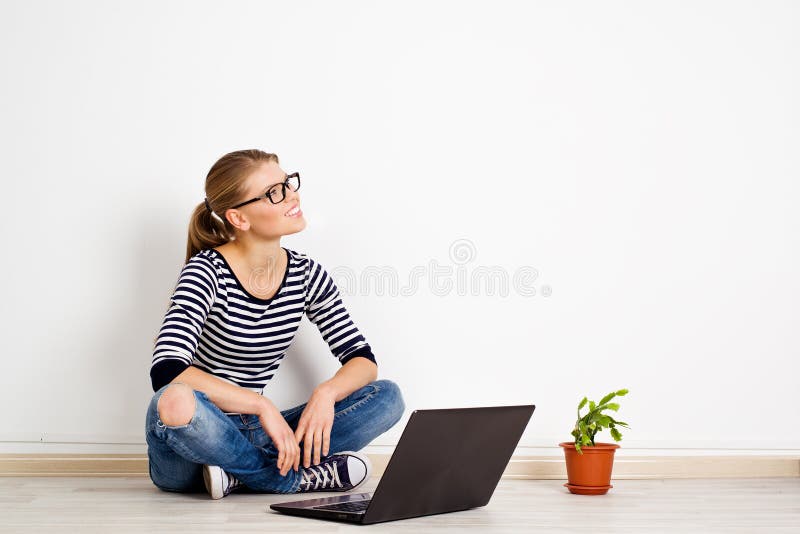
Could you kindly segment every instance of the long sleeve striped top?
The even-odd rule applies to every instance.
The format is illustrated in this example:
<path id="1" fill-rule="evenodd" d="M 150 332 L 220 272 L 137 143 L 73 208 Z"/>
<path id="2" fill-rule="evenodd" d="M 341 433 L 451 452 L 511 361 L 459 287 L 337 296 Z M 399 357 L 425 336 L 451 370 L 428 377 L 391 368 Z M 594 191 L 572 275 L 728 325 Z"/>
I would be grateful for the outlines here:
<path id="1" fill-rule="evenodd" d="M 355 357 L 363 357 L 376 362 L 370 346 L 354 324 L 342 301 L 338 288 L 322 265 L 303 253 L 286 248 L 288 263 L 279 289 L 271 299 L 257 298 L 246 291 L 221 253 L 211 247 L 192 256 L 182 269 L 154 346 L 150 373 L 153 390 L 157 391 L 191 365 L 195 366 L 217 377 L 261 394 L 265 386 L 277 370 L 294 337 L 304 313 L 317 327 L 333 354 L 343 364 Z"/>

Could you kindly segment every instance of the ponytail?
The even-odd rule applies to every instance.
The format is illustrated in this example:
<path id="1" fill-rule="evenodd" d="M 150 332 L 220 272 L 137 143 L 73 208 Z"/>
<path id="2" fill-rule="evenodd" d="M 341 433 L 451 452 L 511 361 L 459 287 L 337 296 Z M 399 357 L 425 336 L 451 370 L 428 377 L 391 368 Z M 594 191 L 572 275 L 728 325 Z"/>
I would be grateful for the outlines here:
<path id="1" fill-rule="evenodd" d="M 192 256 L 205 249 L 216 247 L 229 242 L 233 237 L 233 231 L 228 222 L 221 219 L 211 210 L 207 200 L 196 206 L 192 214 L 189 225 L 185 263 L 187 263 Z"/>

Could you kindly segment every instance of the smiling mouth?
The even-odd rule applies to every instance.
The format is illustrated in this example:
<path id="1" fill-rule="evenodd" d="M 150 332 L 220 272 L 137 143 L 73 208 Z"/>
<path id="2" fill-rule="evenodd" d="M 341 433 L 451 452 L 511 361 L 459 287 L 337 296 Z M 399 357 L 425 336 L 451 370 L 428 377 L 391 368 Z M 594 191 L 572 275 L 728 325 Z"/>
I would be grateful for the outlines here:
<path id="1" fill-rule="evenodd" d="M 303 213 L 300 209 L 298 204 L 294 207 L 285 213 L 285 216 L 290 217 L 295 217 Z"/>

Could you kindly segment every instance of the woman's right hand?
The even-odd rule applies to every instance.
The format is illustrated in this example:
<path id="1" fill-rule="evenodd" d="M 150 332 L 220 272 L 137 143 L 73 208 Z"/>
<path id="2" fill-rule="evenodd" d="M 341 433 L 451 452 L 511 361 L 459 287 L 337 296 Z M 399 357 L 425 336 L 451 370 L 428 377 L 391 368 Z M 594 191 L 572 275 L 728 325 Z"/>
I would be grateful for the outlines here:
<path id="1" fill-rule="evenodd" d="M 295 439 L 294 432 L 283 417 L 278 409 L 271 402 L 265 404 L 258 416 L 263 429 L 271 439 L 279 453 L 276 465 L 280 471 L 281 476 L 285 476 L 292 467 L 296 471 L 298 471 L 301 453 L 299 445 Z"/>

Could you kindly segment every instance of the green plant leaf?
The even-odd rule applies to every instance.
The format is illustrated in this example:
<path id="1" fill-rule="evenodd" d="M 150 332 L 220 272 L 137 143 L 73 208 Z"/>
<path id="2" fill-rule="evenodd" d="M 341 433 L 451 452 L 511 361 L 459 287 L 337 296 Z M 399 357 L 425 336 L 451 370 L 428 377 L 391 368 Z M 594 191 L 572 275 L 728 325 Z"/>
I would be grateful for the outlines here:
<path id="1" fill-rule="evenodd" d="M 616 429 L 611 427 L 610 432 L 615 441 L 620 441 L 622 440 L 622 436 L 620 432 Z"/>
<path id="2" fill-rule="evenodd" d="M 628 389 L 620 389 L 622 390 L 618 390 L 616 393 L 617 396 L 622 396 L 626 395 L 629 391 Z"/>
<path id="3" fill-rule="evenodd" d="M 597 419 L 599 424 L 605 427 L 609 427 L 612 423 L 613 425 L 611 417 L 604 415 L 600 414 L 602 415 L 598 415 Z"/>
<path id="4" fill-rule="evenodd" d="M 611 423 L 608 425 L 612 428 L 616 428 L 616 426 L 621 426 L 626 428 L 630 428 L 628 424 L 622 421 L 617 421 L 612 418 L 611 419 Z"/>
<path id="5" fill-rule="evenodd" d="M 627 428 L 627 423 L 623 422 L 617 421 L 610 416 L 608 416 L 612 423 L 614 423 L 615 425 L 626 426 Z"/>
<path id="6" fill-rule="evenodd" d="M 593 402 L 595 401 L 590 401 L 589 404 L 589 408 L 590 412 L 595 410 L 596 406 L 597 405 Z"/>
<path id="7" fill-rule="evenodd" d="M 614 397 L 617 393 L 613 392 L 611 393 L 610 393 L 604 397 L 603 397 L 599 403 L 599 405 L 602 405 L 606 403 Z"/>
<path id="8" fill-rule="evenodd" d="M 585 406 L 588 400 L 587 397 L 584 397 L 578 406 L 578 410 L 579 410 Z"/>

